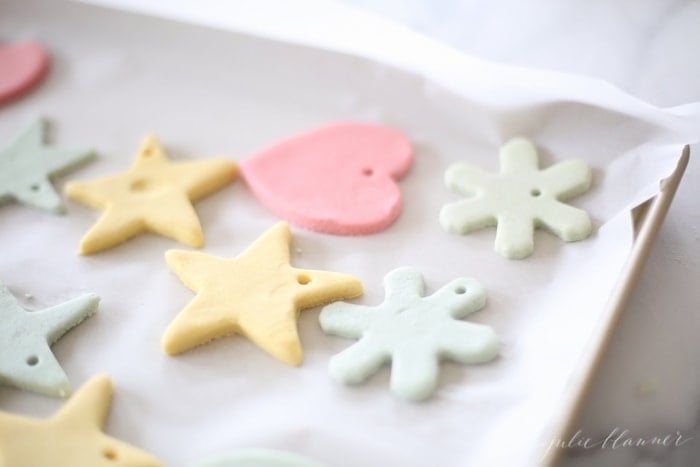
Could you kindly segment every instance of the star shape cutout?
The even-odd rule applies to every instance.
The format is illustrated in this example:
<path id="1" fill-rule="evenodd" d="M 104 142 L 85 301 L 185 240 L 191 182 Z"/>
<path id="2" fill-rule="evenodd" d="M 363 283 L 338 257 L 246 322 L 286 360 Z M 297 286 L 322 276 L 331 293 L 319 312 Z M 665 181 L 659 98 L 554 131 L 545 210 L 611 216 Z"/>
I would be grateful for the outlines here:
<path id="1" fill-rule="evenodd" d="M 63 303 L 43 310 L 28 312 L 20 306 L 16 299 L 4 285 L 0 284 L 0 382 L 47 395 L 64 397 L 70 393 L 71 388 L 67 377 L 49 347 L 71 329 L 96 312 L 100 297 L 94 294 L 85 294 Z"/>
<path id="2" fill-rule="evenodd" d="M 64 467 L 158 467 L 162 465 L 159 461 L 150 455 L 121 441 L 106 435 L 101 431 L 109 412 L 112 395 L 112 385 L 108 375 L 97 375 L 82 386 L 53 417 L 45 420 L 38 420 L 0 412 L 0 465 L 10 467 L 34 467 L 41 466 Z"/>
<path id="3" fill-rule="evenodd" d="M 585 211 L 568 205 L 561 202 L 586 192 L 590 188 L 592 176 L 589 166 L 583 160 L 566 160 L 543 170 L 538 169 L 538 155 L 533 143 L 523 138 L 514 138 L 500 148 L 500 174 L 487 173 L 467 163 L 459 163 L 449 167 L 445 175 L 445 181 L 448 187 L 470 197 L 465 200 L 454 202 L 443 207 L 440 213 L 440 222 L 443 228 L 449 232 L 462 234 L 497 224 L 495 250 L 502 256 L 513 259 L 522 259 L 534 251 L 534 228 L 543 227 L 566 242 L 581 240 L 589 236 L 592 230 L 590 218 Z"/>
<path id="4" fill-rule="evenodd" d="M 37 119 L 7 148 L 0 150 L 0 203 L 8 202 L 13 200 L 23 204 L 57 214 L 65 213 L 65 208 L 60 198 L 54 189 L 50 179 L 64 174 L 82 165 L 94 157 L 94 153 L 87 149 L 61 149 L 45 146 L 44 141 L 46 122 L 42 119 Z"/>
<path id="5" fill-rule="evenodd" d="M 476 280 L 461 278 L 454 280 L 428 297 L 424 297 L 424 281 L 419 271 L 411 267 L 404 267 L 392 271 L 385 276 L 385 299 L 379 306 L 371 307 L 340 302 L 324 307 L 319 318 L 323 332 L 360 341 L 331 358 L 329 367 L 332 379 L 345 384 L 357 384 L 364 381 L 386 363 L 391 362 L 391 390 L 400 397 L 411 400 L 422 400 L 430 396 L 437 386 L 440 360 L 445 359 L 464 364 L 484 363 L 495 358 L 500 350 L 498 340 L 491 327 L 457 320 L 484 307 L 487 294 Z"/>
<path id="6" fill-rule="evenodd" d="M 66 187 L 66 194 L 71 199 L 105 212 L 81 240 L 79 252 L 86 255 L 110 248 L 140 233 L 147 231 L 171 238 L 192 247 L 201 247 L 203 243 L 202 229 L 192 203 L 231 182 L 236 176 L 236 163 L 225 159 L 201 160 L 175 163 L 170 162 L 155 136 L 150 135 L 145 138 L 130 169 L 125 172 L 88 181 L 69 182 Z"/>
<path id="7" fill-rule="evenodd" d="M 362 293 L 362 285 L 358 278 L 341 273 L 293 268 L 290 263 L 291 230 L 286 222 L 280 222 L 268 230 L 240 255 L 231 259 L 220 258 L 199 252 L 178 251 L 170 250 L 165 255 L 169 266 L 185 285 L 197 294 L 168 327 L 162 339 L 162 347 L 167 354 L 174 355 L 225 335 L 242 334 L 272 356 L 291 365 L 299 365 L 303 357 L 297 330 L 297 316 L 301 310 L 338 300 L 356 297 Z"/>

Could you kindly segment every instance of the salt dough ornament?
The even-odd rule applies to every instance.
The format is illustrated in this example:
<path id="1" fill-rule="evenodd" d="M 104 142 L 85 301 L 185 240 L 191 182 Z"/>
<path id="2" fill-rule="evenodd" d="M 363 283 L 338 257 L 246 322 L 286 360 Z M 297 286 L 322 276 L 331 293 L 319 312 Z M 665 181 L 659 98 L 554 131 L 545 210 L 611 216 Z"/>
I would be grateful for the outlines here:
<path id="1" fill-rule="evenodd" d="M 396 181 L 402 178 L 410 168 L 413 158 L 410 143 L 404 135 L 389 127 L 360 123 L 336 123 L 297 135 L 274 145 L 241 162 L 241 172 L 249 188 L 266 207 L 278 216 L 296 225 L 319 232 L 346 235 L 368 234 L 385 229 L 398 217 L 403 201 Z"/>
<path id="2" fill-rule="evenodd" d="M 35 467 L 40 466 L 63 467 L 161 467 L 161 463 L 150 455 L 121 441 L 105 435 L 101 430 L 108 414 L 112 395 L 112 386 L 108 375 L 99 375 L 92 378 L 79 389 L 53 417 L 45 420 L 37 420 L 0 412 L 0 467 Z"/>
<path id="3" fill-rule="evenodd" d="M 500 148 L 500 174 L 489 173 L 465 163 L 458 163 L 448 168 L 445 175 L 445 182 L 449 188 L 471 197 L 467 199 L 449 204 L 443 207 L 440 213 L 440 222 L 443 228 L 449 232 L 463 234 L 497 224 L 495 250 L 504 257 L 512 259 L 523 259 L 534 251 L 534 228 L 543 227 L 567 242 L 582 240 L 589 236 L 592 230 L 590 218 L 586 212 L 560 202 L 586 192 L 590 188 L 592 175 L 589 167 L 583 160 L 570 160 L 562 162 L 543 170 L 539 170 L 537 151 L 531 142 L 523 138 L 514 138 Z"/>
<path id="4" fill-rule="evenodd" d="M 180 313 L 166 330 L 162 340 L 163 349 L 169 356 L 180 353 L 220 337 L 232 334 L 242 334 L 272 356 L 291 365 L 299 365 L 303 357 L 297 330 L 297 316 L 301 310 L 338 300 L 356 297 L 362 293 L 362 283 L 353 276 L 332 272 L 292 268 L 290 264 L 291 233 L 287 224 L 281 221 L 266 232 L 238 257 L 227 259 L 196 252 L 170 250 L 165 254 L 170 269 L 197 295 Z"/>
<path id="5" fill-rule="evenodd" d="M 69 198 L 105 212 L 98 221 L 83 237 L 80 244 L 79 253 L 85 255 L 94 253 L 113 247 L 146 230 L 178 241 L 192 247 L 200 247 L 204 244 L 202 230 L 192 202 L 206 196 L 233 181 L 236 175 L 236 166 L 233 161 L 222 159 L 203 160 L 174 163 L 170 162 L 155 136 L 148 136 L 144 140 L 131 168 L 125 172 L 88 181 L 71 182 L 66 185 L 66 193 Z"/>
<path id="6" fill-rule="evenodd" d="M 393 392 L 403 398 L 411 400 L 421 400 L 430 396 L 438 385 L 439 359 L 446 359 L 465 364 L 483 363 L 495 358 L 499 351 L 499 342 L 491 327 L 457 320 L 484 307 L 487 295 L 479 283 L 471 279 L 461 278 L 454 280 L 430 296 L 424 297 L 424 284 L 422 276 L 415 268 L 405 267 L 391 271 L 385 278 L 386 298 L 380 306 L 372 307 L 343 303 L 335 303 L 324 307 L 320 315 L 320 323 L 324 332 L 342 337 L 360 339 L 357 343 L 331 358 L 329 367 L 331 378 L 345 384 L 357 384 L 364 381 L 386 363 L 391 361 L 391 376 L 390 385 Z"/>
<path id="7" fill-rule="evenodd" d="M 6 45 L 0 45 L 0 105 L 5 103 L 29 91 L 43 79 L 49 68 L 49 56 L 39 42 L 28 41 Z"/>
<path id="8" fill-rule="evenodd" d="M 212 458 L 194 465 L 193 467 L 323 467 L 323 465 L 299 455 L 277 450 L 265 449 L 242 449 L 232 453 Z"/>
<path id="9" fill-rule="evenodd" d="M 5 286 L 0 283 L 0 384 L 8 384 L 24 389 L 48 395 L 64 397 L 70 394 L 71 388 L 67 377 L 49 347 L 71 329 L 96 312 L 100 297 L 94 294 L 85 294 L 63 303 L 43 310 L 28 312 L 21 307 L 15 298 Z"/>
<path id="10" fill-rule="evenodd" d="M 14 200 L 23 204 L 59 214 L 64 213 L 65 209 L 61 200 L 55 191 L 51 183 L 51 178 L 70 172 L 93 158 L 95 154 L 89 149 L 61 149 L 49 147 L 44 144 L 44 137 L 46 122 L 42 119 L 37 119 L 7 148 L 0 150 L 0 204 Z"/>

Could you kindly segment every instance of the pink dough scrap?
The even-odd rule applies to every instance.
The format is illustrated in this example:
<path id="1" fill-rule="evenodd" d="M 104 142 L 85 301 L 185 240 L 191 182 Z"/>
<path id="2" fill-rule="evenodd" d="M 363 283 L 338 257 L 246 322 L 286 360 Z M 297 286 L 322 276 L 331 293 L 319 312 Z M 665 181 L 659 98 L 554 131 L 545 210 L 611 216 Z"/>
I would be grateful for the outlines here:
<path id="1" fill-rule="evenodd" d="M 402 206 L 401 194 L 396 181 L 402 178 L 411 167 L 413 159 L 410 141 L 401 133 L 389 127 L 365 123 L 343 122 L 314 129 L 279 142 L 253 155 L 240 164 L 242 175 L 248 186 L 261 203 L 278 216 L 296 225 L 315 231 L 344 235 L 370 234 L 385 229 L 398 217 Z"/>

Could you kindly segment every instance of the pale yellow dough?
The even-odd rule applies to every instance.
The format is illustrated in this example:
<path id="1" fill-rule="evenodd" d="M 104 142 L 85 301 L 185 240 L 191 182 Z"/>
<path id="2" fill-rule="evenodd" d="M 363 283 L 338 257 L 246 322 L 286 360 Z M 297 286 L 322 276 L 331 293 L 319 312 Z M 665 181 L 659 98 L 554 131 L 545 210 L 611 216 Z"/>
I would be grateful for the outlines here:
<path id="1" fill-rule="evenodd" d="M 105 375 L 98 375 L 89 380 L 80 390 L 73 395 L 60 411 L 50 418 L 43 420 L 32 419 L 0 412 L 0 467 L 158 467 L 162 465 L 157 459 L 146 453 L 123 442 L 105 435 L 101 430 L 108 415 L 112 394 L 112 386 L 109 377 Z"/>
<path id="2" fill-rule="evenodd" d="M 200 247 L 204 244 L 202 230 L 192 202 L 213 192 L 234 180 L 237 174 L 237 166 L 232 160 L 220 159 L 191 161 L 174 163 L 170 162 L 155 136 L 148 136 L 144 140 L 131 168 L 125 172 L 88 181 L 77 181 L 66 184 L 66 194 L 70 199 L 81 202 L 104 212 L 98 221 L 85 235 L 81 241 L 79 250 L 80 254 L 90 254 L 113 247 L 140 233 L 147 231 L 171 238 L 192 247 Z"/>
<path id="3" fill-rule="evenodd" d="M 197 295 L 180 313 L 166 330 L 162 340 L 163 349 L 167 354 L 174 355 L 222 336 L 241 333 L 272 356 L 291 365 L 299 365 L 303 357 L 297 330 L 297 317 L 300 310 L 361 295 L 363 290 L 360 279 L 341 273 L 293 268 L 290 264 L 291 233 L 288 225 L 281 221 L 266 232 L 238 257 L 227 259 L 196 252 L 169 250 L 165 256 L 172 271 Z"/>

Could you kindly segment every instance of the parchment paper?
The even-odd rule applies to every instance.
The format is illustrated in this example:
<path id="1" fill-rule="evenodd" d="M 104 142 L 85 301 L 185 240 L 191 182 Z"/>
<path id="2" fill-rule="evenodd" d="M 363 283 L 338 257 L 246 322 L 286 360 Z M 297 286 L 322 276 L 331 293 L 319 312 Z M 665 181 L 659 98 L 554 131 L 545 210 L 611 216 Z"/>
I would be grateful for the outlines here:
<path id="1" fill-rule="evenodd" d="M 47 44 L 53 59 L 50 77 L 33 93 L 0 110 L 0 138 L 4 145 L 40 114 L 51 121 L 49 141 L 58 146 L 93 146 L 99 160 L 55 183 L 60 190 L 68 179 L 86 179 L 127 169 L 144 134 L 156 132 L 173 160 L 226 156 L 238 161 L 284 136 L 331 121 L 352 119 L 382 123 L 403 130 L 415 144 L 415 165 L 400 185 L 406 205 L 398 221 L 383 233 L 361 237 L 339 237 L 294 229 L 293 265 L 352 273 L 364 280 L 365 294 L 354 302 L 374 306 L 383 299 L 382 277 L 395 267 L 411 265 L 423 271 L 429 294 L 457 276 L 475 277 L 488 289 L 488 305 L 469 319 L 492 326 L 503 341 L 500 359 L 479 367 L 442 364 L 440 388 L 431 400 L 418 404 L 401 401 L 388 390 L 388 367 L 357 388 L 334 384 L 326 370 L 329 358 L 354 342 L 324 335 L 318 324 L 319 308 L 303 311 L 298 324 L 305 355 L 303 366 L 294 369 L 276 361 L 239 336 L 222 339 L 174 358 L 160 352 L 160 337 L 169 323 L 193 296 L 167 268 L 162 254 L 169 248 L 186 248 L 165 238 L 145 234 L 105 253 L 80 258 L 76 253 L 79 240 L 100 213 L 69 201 L 67 216 L 57 217 L 14 204 L 0 207 L 0 279 L 31 309 L 43 308 L 90 290 L 102 296 L 99 313 L 62 338 L 53 348 L 76 388 L 99 371 L 108 373 L 115 383 L 115 397 L 106 432 L 154 453 L 169 466 L 185 466 L 210 455 L 241 447 L 283 448 L 334 466 L 533 465 L 541 459 L 551 440 L 553 423 L 572 387 L 577 368 L 634 240 L 628 210 L 658 192 L 658 182 L 674 168 L 683 145 L 697 141 L 700 116 L 698 105 L 660 111 L 604 83 L 586 78 L 505 67 L 470 58 L 395 26 L 357 16 L 326 16 L 326 32 L 343 19 L 337 35 L 314 34 L 313 23 L 267 22 L 266 15 L 236 17 L 247 31 L 283 39 L 287 42 L 116 12 L 74 3 L 9 0 L 0 5 L 0 40 L 35 38 Z M 440 207 L 461 197 L 444 187 L 441 176 L 451 163 L 464 160 L 497 172 L 499 144 L 518 134 L 529 137 L 539 147 L 542 167 L 570 158 L 585 158 L 595 170 L 592 190 L 570 203 L 590 211 L 596 232 L 586 241 L 567 244 L 547 233 L 537 232 L 535 254 L 523 261 L 508 261 L 492 251 L 494 228 L 461 237 L 443 232 L 437 221 Z M 276 221 L 239 181 L 196 204 L 206 239 L 205 253 L 235 257 Z M 0 410 L 34 416 L 49 416 L 62 402 L 10 388 L 0 388 Z M 301 3 L 307 14 L 322 3 Z"/>

